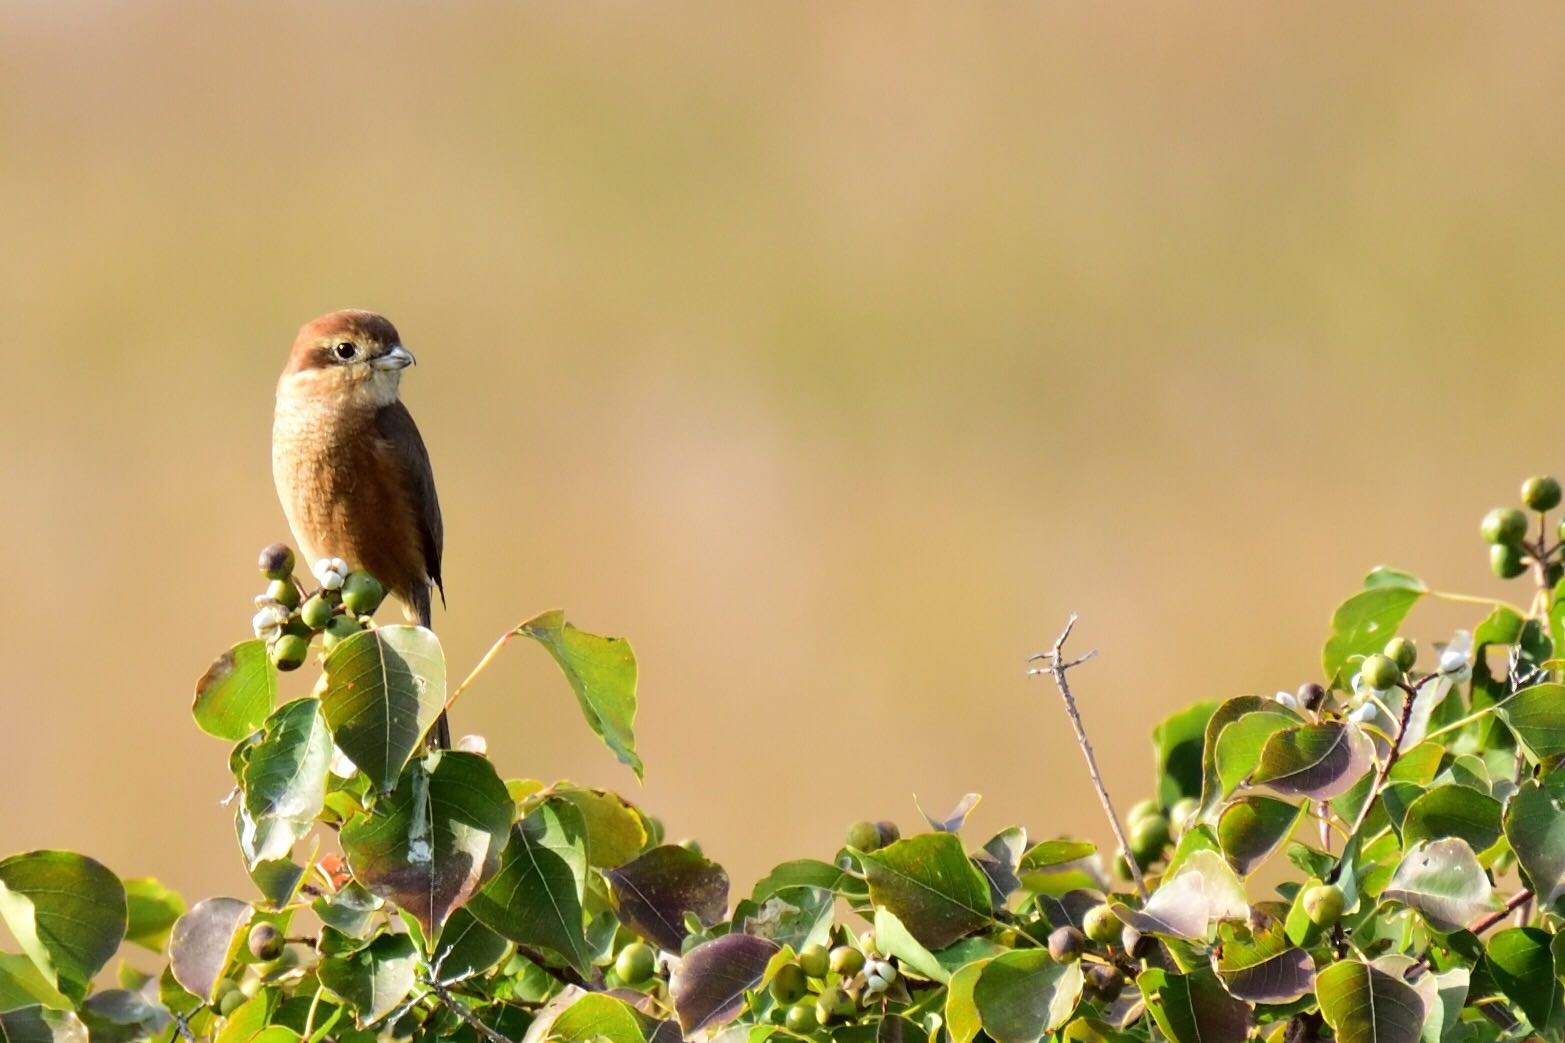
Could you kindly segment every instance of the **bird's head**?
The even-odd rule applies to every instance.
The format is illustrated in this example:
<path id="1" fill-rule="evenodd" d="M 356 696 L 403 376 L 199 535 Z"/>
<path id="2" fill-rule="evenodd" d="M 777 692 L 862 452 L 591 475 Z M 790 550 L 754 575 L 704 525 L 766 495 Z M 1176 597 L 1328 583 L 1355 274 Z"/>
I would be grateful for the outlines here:
<path id="1" fill-rule="evenodd" d="M 404 348 L 394 324 L 379 314 L 361 310 L 344 310 L 326 314 L 305 324 L 298 333 L 279 387 L 284 393 L 327 397 L 347 403 L 379 408 L 396 401 L 402 369 L 415 363 L 413 355 Z"/>

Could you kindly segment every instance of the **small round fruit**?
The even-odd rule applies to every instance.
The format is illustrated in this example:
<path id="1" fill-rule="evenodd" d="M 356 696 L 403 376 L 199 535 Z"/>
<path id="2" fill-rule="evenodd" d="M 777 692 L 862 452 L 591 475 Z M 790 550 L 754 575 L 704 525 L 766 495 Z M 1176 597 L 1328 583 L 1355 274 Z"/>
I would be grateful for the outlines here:
<path id="1" fill-rule="evenodd" d="M 277 603 L 290 610 L 297 608 L 300 602 L 301 594 L 296 584 L 291 578 L 271 581 L 268 585 L 265 595 L 268 599 Z"/>
<path id="2" fill-rule="evenodd" d="M 644 942 L 632 942 L 619 951 L 619 955 L 614 958 L 614 972 L 625 985 L 639 985 L 652 976 L 652 972 L 657 970 L 657 954 L 652 951 L 652 947 Z"/>
<path id="3" fill-rule="evenodd" d="M 834 986 L 822 991 L 816 1000 L 815 1011 L 817 1022 L 822 1025 L 830 1023 L 834 1019 L 850 1014 L 853 1009 L 853 1001 L 841 988 Z"/>
<path id="4" fill-rule="evenodd" d="M 1112 944 L 1120 938 L 1123 924 L 1107 904 L 1099 904 L 1087 910 L 1083 918 L 1083 931 L 1089 939 L 1102 944 Z"/>
<path id="5" fill-rule="evenodd" d="M 1527 517 L 1521 510 L 1514 508 L 1495 508 L 1485 515 L 1480 528 L 1482 538 L 1487 542 L 1498 545 L 1516 544 L 1524 538 L 1527 530 Z"/>
<path id="6" fill-rule="evenodd" d="M 1384 654 L 1404 673 L 1410 671 L 1416 663 L 1418 654 L 1417 646 L 1413 641 L 1404 637 L 1398 636 L 1390 640 L 1385 647 Z"/>
<path id="7" fill-rule="evenodd" d="M 1344 896 L 1341 888 L 1333 884 L 1321 884 L 1310 887 L 1301 898 L 1301 905 L 1306 915 L 1312 923 L 1323 927 L 1335 924 L 1341 917 L 1344 907 Z"/>
<path id="8" fill-rule="evenodd" d="M 316 593 L 306 600 L 300 608 L 300 620 L 313 631 L 323 630 L 330 622 L 334 614 L 334 605 Z"/>
<path id="9" fill-rule="evenodd" d="M 770 984 L 770 992 L 779 1005 L 787 1006 L 797 1003 L 805 996 L 808 990 L 807 976 L 802 968 L 795 962 L 779 967 Z"/>
<path id="10" fill-rule="evenodd" d="M 232 992 L 238 991 L 239 985 L 233 978 L 224 978 L 217 982 L 214 987 L 212 995 L 214 1003 L 218 1003 L 227 995 Z"/>
<path id="11" fill-rule="evenodd" d="M 262 550 L 259 557 L 258 565 L 261 571 L 268 579 L 281 580 L 290 578 L 295 564 L 295 556 L 291 548 L 281 543 L 273 543 Z"/>
<path id="12" fill-rule="evenodd" d="M 284 950 L 285 942 L 283 934 L 274 924 L 264 921 L 254 925 L 249 932 L 247 939 L 248 949 L 253 957 L 261 961 L 269 961 L 277 959 Z"/>
<path id="13" fill-rule="evenodd" d="M 1144 799 L 1133 805 L 1127 814 L 1126 821 L 1128 825 L 1133 825 L 1140 820 L 1151 816 L 1161 814 L 1162 810 L 1161 806 L 1155 799 Z"/>
<path id="14" fill-rule="evenodd" d="M 350 616 L 336 616 L 330 622 L 325 629 L 323 640 L 324 647 L 329 650 L 342 641 L 364 630 L 357 621 Z"/>
<path id="15" fill-rule="evenodd" d="M 292 671 L 303 665 L 308 654 L 309 644 L 308 639 L 292 633 L 283 633 L 270 647 L 271 660 L 279 671 Z"/>
<path id="16" fill-rule="evenodd" d="M 1325 701 L 1326 691 L 1324 687 L 1318 683 L 1310 682 L 1300 686 L 1296 694 L 1296 698 L 1301 707 L 1307 710 L 1314 711 L 1319 709 Z"/>
<path id="17" fill-rule="evenodd" d="M 1361 675 L 1370 687 L 1378 691 L 1389 689 L 1401 680 L 1402 672 L 1387 655 L 1373 654 L 1365 658 L 1361 667 Z"/>
<path id="18" fill-rule="evenodd" d="M 1521 487 L 1521 498 L 1524 505 L 1533 510 L 1541 512 L 1551 510 L 1560 504 L 1562 495 L 1560 483 L 1551 476 L 1534 476 L 1526 480 Z"/>
<path id="19" fill-rule="evenodd" d="M 807 1034 L 812 1032 L 820 1026 L 816 1011 L 817 1003 L 813 1001 L 801 1002 L 789 1008 L 785 1016 L 785 1025 L 791 1031 L 798 1034 Z"/>
<path id="20" fill-rule="evenodd" d="M 881 845 L 880 831 L 874 822 L 866 820 L 861 820 L 853 823 L 847 831 L 846 842 L 847 846 L 865 852 L 871 852 L 877 850 Z"/>
<path id="21" fill-rule="evenodd" d="M 1095 994 L 1110 1003 L 1119 997 L 1125 983 L 1124 975 L 1113 965 L 1097 964 L 1089 969 L 1086 976 L 1086 984 Z"/>
<path id="22" fill-rule="evenodd" d="M 839 946 L 830 951 L 829 962 L 830 970 L 845 977 L 851 977 L 863 969 L 865 962 L 864 953 L 851 946 Z"/>
<path id="23" fill-rule="evenodd" d="M 1183 833 L 1194 820 L 1200 808 L 1200 802 L 1194 797 L 1184 797 L 1179 800 L 1170 808 L 1169 819 L 1172 830 L 1176 833 Z"/>
<path id="24" fill-rule="evenodd" d="M 807 946 L 798 953 L 797 963 L 809 978 L 824 979 L 830 971 L 830 952 L 825 945 L 817 944 L 812 944 Z"/>
<path id="25" fill-rule="evenodd" d="M 1523 553 L 1518 546 L 1507 544 L 1495 544 L 1490 551 L 1491 569 L 1495 575 L 1503 579 L 1515 578 L 1525 572 L 1527 568 Z"/>
<path id="26" fill-rule="evenodd" d="M 343 604 L 353 614 L 363 616 L 372 615 L 379 607 L 385 597 L 385 592 L 381 583 L 373 576 L 366 572 L 358 571 L 349 574 L 344 581 L 341 592 Z"/>
<path id="27" fill-rule="evenodd" d="M 1051 958 L 1060 963 L 1071 963 L 1079 959 L 1086 944 L 1086 938 L 1082 931 L 1074 926 L 1068 925 L 1057 928 L 1049 934 L 1047 944 Z"/>
<path id="28" fill-rule="evenodd" d="M 687 837 L 678 841 L 678 846 L 686 850 L 699 856 L 703 854 L 703 850 L 701 845 L 697 839 Z"/>
<path id="29" fill-rule="evenodd" d="M 236 990 L 226 993 L 218 1003 L 219 1014 L 224 1017 L 229 1017 L 242 1005 L 246 1002 L 248 998 L 241 989 Z"/>
<path id="30" fill-rule="evenodd" d="M 1132 853 L 1140 864 L 1145 865 L 1155 860 L 1160 855 L 1171 839 L 1170 824 L 1168 819 L 1159 814 L 1141 819 L 1131 827 L 1129 838 Z"/>
<path id="31" fill-rule="evenodd" d="M 899 840 L 901 836 L 899 828 L 894 822 L 887 820 L 880 820 L 876 825 L 880 835 L 880 846 L 887 846 Z"/>

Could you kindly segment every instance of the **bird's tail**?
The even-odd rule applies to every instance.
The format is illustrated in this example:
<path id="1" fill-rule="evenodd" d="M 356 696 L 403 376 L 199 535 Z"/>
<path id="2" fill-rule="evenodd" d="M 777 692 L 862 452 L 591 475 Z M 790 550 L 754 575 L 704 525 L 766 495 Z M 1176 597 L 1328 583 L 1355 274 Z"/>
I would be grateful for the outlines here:
<path id="1" fill-rule="evenodd" d="M 432 630 L 432 599 L 429 585 L 426 584 L 409 599 L 411 608 L 421 626 Z M 427 746 L 432 749 L 450 749 L 452 744 L 448 716 L 443 710 L 427 735 Z"/>

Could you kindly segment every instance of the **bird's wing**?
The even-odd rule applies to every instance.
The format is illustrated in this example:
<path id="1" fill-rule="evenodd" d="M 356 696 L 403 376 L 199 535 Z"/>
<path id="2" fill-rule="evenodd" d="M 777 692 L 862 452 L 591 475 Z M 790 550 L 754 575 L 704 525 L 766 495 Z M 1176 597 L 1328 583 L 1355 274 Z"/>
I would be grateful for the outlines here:
<path id="1" fill-rule="evenodd" d="M 381 408 L 376 415 L 376 425 L 378 432 L 402 458 L 400 462 L 418 526 L 428 576 L 444 597 L 441 570 L 443 546 L 443 523 L 429 455 L 414 420 L 405 406 L 399 401 Z"/>

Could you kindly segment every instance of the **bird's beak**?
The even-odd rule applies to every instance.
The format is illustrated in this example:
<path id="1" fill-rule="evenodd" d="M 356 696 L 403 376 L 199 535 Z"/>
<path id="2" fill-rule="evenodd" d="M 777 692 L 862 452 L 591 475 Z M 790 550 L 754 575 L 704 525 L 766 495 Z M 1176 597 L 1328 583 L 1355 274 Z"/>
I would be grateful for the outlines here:
<path id="1" fill-rule="evenodd" d="M 416 364 L 416 358 L 401 345 L 397 344 L 392 346 L 386 353 L 371 360 L 370 365 L 376 369 L 395 371 Z"/>

